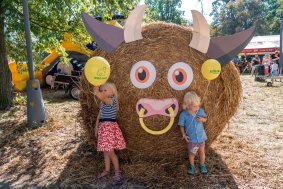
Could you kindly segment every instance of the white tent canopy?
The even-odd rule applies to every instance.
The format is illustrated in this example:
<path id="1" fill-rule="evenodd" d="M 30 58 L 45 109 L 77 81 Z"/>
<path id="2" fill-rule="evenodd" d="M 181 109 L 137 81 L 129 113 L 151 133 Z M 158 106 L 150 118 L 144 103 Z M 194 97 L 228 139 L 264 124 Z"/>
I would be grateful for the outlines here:
<path id="1" fill-rule="evenodd" d="M 246 54 L 264 53 L 267 52 L 273 53 L 274 51 L 279 50 L 280 46 L 280 35 L 272 35 L 268 36 L 257 36 L 253 37 L 249 44 L 247 45 L 241 53 Z"/>

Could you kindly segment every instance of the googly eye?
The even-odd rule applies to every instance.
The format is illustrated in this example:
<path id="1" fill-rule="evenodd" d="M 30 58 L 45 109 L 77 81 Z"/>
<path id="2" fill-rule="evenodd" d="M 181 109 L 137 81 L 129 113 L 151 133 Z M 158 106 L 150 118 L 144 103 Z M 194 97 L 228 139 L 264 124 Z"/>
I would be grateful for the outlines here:
<path id="1" fill-rule="evenodd" d="M 177 62 L 171 66 L 168 72 L 168 80 L 169 84 L 173 89 L 178 90 L 183 90 L 187 88 L 191 83 L 193 79 L 193 72 L 191 68 L 187 63 L 181 62 Z"/>
<path id="2" fill-rule="evenodd" d="M 130 73 L 130 77 L 131 81 L 135 87 L 143 89 L 148 87 L 151 86 L 154 81 L 156 77 L 156 70 L 154 66 L 148 61 L 143 61 L 145 60 L 141 61 L 140 61 L 134 64 L 132 68 Z"/>

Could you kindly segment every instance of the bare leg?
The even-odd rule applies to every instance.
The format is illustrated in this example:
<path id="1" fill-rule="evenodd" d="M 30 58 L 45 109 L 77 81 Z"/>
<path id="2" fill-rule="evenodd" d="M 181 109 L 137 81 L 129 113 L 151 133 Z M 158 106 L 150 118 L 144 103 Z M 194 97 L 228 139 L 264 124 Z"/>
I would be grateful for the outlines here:
<path id="1" fill-rule="evenodd" d="M 124 181 L 122 181 L 122 177 L 121 172 L 119 166 L 119 161 L 117 155 L 116 155 L 114 150 L 110 152 L 110 158 L 114 166 L 115 174 L 113 178 L 113 182 L 112 185 L 115 185 L 120 184 Z"/>
<path id="2" fill-rule="evenodd" d="M 103 152 L 104 154 L 104 159 L 105 167 L 105 171 L 111 172 L 110 171 L 110 152 L 105 151 Z"/>
<path id="3" fill-rule="evenodd" d="M 195 155 L 190 154 L 189 157 L 189 161 L 190 165 L 194 166 L 194 163 Z"/>
<path id="4" fill-rule="evenodd" d="M 251 76 L 253 76 L 254 75 L 255 67 L 252 67 L 251 72 Z"/>
<path id="5" fill-rule="evenodd" d="M 111 160 L 114 166 L 114 168 L 115 172 L 120 170 L 119 167 L 119 163 L 118 158 L 114 151 L 115 150 L 111 151 L 110 150 L 109 155 Z"/>
<path id="6" fill-rule="evenodd" d="M 205 160 L 205 146 L 203 146 L 199 148 L 199 154 L 200 160 L 200 164 L 204 164 Z"/>
<path id="7" fill-rule="evenodd" d="M 98 174 L 96 178 L 97 180 L 102 179 L 102 178 L 107 176 L 109 174 L 110 170 L 110 162 L 111 164 L 110 159 L 109 152 L 105 151 L 102 153 L 104 154 L 104 158 L 105 170 L 99 174 Z"/>

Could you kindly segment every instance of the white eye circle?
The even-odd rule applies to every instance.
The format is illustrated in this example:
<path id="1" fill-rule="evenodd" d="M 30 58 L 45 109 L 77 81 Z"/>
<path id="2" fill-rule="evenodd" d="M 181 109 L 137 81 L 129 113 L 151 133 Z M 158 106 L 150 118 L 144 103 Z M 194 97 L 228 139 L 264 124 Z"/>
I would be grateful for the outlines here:
<path id="1" fill-rule="evenodd" d="M 151 86 L 154 81 L 156 77 L 156 70 L 154 66 L 148 61 L 143 60 L 134 64 L 130 72 L 130 78 L 132 83 L 135 87 L 143 89 L 148 87 Z"/>
<path id="2" fill-rule="evenodd" d="M 193 79 L 193 72 L 191 68 L 187 63 L 181 62 L 177 62 L 171 66 L 168 72 L 168 76 L 167 76 L 169 84 L 173 89 L 178 90 L 183 90 L 187 88 L 191 83 Z"/>

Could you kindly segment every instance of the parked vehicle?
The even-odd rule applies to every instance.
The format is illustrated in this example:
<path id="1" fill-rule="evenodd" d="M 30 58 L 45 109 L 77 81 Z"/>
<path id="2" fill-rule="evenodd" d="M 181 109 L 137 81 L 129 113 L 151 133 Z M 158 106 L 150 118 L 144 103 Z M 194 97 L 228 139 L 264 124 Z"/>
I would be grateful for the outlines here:
<path id="1" fill-rule="evenodd" d="M 70 97 L 76 100 L 80 99 L 79 98 L 80 92 L 79 85 L 80 87 L 80 77 L 82 72 L 80 71 L 74 71 L 74 69 L 71 73 L 71 75 L 56 73 L 52 77 L 51 85 L 51 89 L 57 90 L 59 89 L 63 89 L 65 90 L 65 94 L 69 94 Z"/>
<path id="2" fill-rule="evenodd" d="M 68 64 L 64 64 L 60 61 L 59 57 L 56 59 L 48 66 L 43 70 L 44 86 L 50 86 L 51 88 L 52 89 L 57 90 L 61 89 L 65 90 L 65 93 L 70 95 L 71 98 L 78 100 L 80 91 L 79 89 L 80 83 L 80 77 L 82 73 L 84 66 L 88 59 L 88 56 L 84 54 L 77 52 L 67 52 L 69 56 L 67 57 L 71 59 L 70 60 Z"/>

